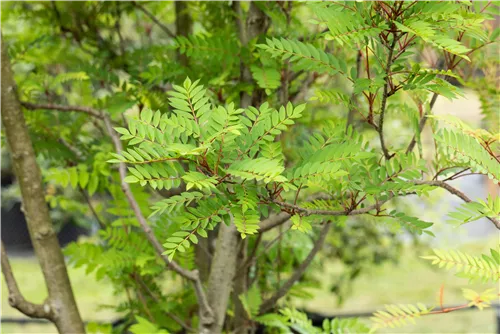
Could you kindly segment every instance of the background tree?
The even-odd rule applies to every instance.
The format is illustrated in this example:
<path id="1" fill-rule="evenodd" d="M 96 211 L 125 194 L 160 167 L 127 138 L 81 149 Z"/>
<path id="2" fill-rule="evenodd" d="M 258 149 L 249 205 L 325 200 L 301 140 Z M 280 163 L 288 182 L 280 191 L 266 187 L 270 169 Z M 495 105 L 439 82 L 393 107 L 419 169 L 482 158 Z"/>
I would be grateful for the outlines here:
<path id="1" fill-rule="evenodd" d="M 495 7 L 490 3 L 416 2 L 344 2 L 322 3 L 271 2 L 197 3 L 141 2 L 38 2 L 3 4 L 2 26 L 13 62 L 19 93 L 45 180 L 59 189 L 47 198 L 52 208 L 71 205 L 76 214 L 90 212 L 100 225 L 99 240 L 82 241 L 65 248 L 71 263 L 112 281 L 117 291 L 126 293 L 128 302 L 116 306 L 133 323 L 131 331 L 249 332 L 259 322 L 277 330 L 291 327 L 312 330 L 302 313 L 284 307 L 280 314 L 270 313 L 287 302 L 287 295 L 305 296 L 304 288 L 315 282 L 311 274 L 324 257 L 333 254 L 349 265 L 344 275 L 353 280 L 367 264 L 396 259 L 403 231 L 415 236 L 432 233 L 432 224 L 417 218 L 402 197 L 417 195 L 421 197 L 440 187 L 468 203 L 451 215 L 458 225 L 487 216 L 498 229 L 499 198 L 475 202 L 448 182 L 468 172 L 485 174 L 498 182 L 498 137 L 484 129 L 470 129 L 458 119 L 430 117 L 438 95 L 455 98 L 461 90 L 448 82 L 453 78 L 480 90 L 480 80 L 488 83 L 489 93 L 482 91 L 485 117 L 495 119 L 492 97 L 496 90 L 492 73 L 481 69 L 482 79 L 468 70 L 471 59 L 488 66 L 498 32 L 486 23 Z M 427 122 L 432 124 L 436 147 L 432 164 L 425 163 L 420 136 Z M 417 57 L 427 47 L 442 55 L 444 69 Z M 346 326 L 357 332 L 365 327 L 354 321 L 325 324 L 325 332 Z M 167 278 L 176 284 L 167 293 L 162 283 Z M 69 198 L 61 191 L 69 186 L 76 191 Z M 342 298 L 343 286 L 340 279 L 334 287 Z M 452 124 L 453 128 L 442 129 L 442 121 Z M 84 199 L 89 207 L 73 205 Z"/>

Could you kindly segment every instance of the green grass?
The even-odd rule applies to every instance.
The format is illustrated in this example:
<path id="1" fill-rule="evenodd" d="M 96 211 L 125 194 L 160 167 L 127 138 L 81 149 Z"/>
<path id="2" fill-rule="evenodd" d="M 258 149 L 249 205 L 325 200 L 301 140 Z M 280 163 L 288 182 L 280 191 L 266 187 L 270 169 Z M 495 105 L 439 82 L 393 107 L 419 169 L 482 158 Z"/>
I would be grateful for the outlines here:
<path id="1" fill-rule="evenodd" d="M 75 296 L 79 309 L 84 320 L 111 321 L 119 317 L 114 311 L 107 309 L 99 308 L 99 304 L 113 304 L 118 300 L 118 296 L 114 296 L 111 284 L 105 281 L 97 282 L 94 277 L 85 275 L 84 269 L 80 269 L 69 268 L 70 279 L 75 292 Z M 47 297 L 47 292 L 43 280 L 43 276 L 39 268 L 38 263 L 34 257 L 27 258 L 15 257 L 10 257 L 11 266 L 23 296 L 30 301 L 36 303 L 41 303 Z M 58 333 L 52 324 L 40 324 L 24 325 L 2 324 L 2 333 L 8 334 L 19 333 Z M 7 298 L 8 292 L 2 275 L 2 317 L 17 318 L 22 318 L 26 316 L 9 306 Z"/>
<path id="2" fill-rule="evenodd" d="M 384 304 L 399 303 L 413 303 L 421 302 L 431 306 L 436 302 L 438 289 L 443 283 L 445 288 L 445 305 L 464 303 L 460 289 L 468 284 L 466 280 L 456 277 L 452 271 L 448 272 L 431 266 L 419 257 L 428 253 L 418 253 L 411 249 L 406 249 L 399 265 L 388 264 L 372 269 L 355 282 L 351 294 L 342 307 L 337 307 L 335 296 L 327 291 L 327 283 L 333 279 L 340 268 L 336 265 L 331 263 L 326 266 L 321 278 L 325 284 L 319 289 L 311 292 L 316 293 L 313 300 L 296 302 L 297 307 L 305 307 L 309 310 L 329 314 L 370 311 L 374 309 L 382 309 Z M 417 325 L 412 325 L 394 330 L 383 330 L 382 333 L 495 333 L 495 311 L 490 309 L 483 311 L 468 311 L 429 316 L 417 320 Z M 113 295 L 111 285 L 105 281 L 96 282 L 93 276 L 86 276 L 84 270 L 70 268 L 69 272 L 80 311 L 84 320 L 93 320 L 108 321 L 116 319 L 119 315 L 108 309 L 99 309 L 99 304 L 114 304 L 118 298 Z M 34 258 L 19 258 L 15 257 L 10 260 L 22 293 L 32 302 L 42 302 L 46 296 L 42 275 Z M 54 325 L 3 325 L 2 333 L 56 333 Z M 498 244 L 497 237 L 468 244 L 458 247 L 470 254 L 479 254 Z M 8 305 L 6 288 L 2 278 L 2 316 L 22 318 L 22 314 Z M 475 284 L 469 287 L 481 291 L 486 289 L 485 285 Z M 493 283 L 486 287 L 495 287 Z M 368 319 L 362 319 L 368 323 Z"/>

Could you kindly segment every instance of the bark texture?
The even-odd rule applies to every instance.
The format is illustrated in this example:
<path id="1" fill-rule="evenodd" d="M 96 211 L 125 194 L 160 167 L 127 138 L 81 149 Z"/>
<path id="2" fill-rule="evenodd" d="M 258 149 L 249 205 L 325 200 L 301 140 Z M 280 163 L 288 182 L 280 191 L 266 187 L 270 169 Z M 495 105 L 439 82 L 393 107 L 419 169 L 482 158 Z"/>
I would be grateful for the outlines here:
<path id="1" fill-rule="evenodd" d="M 12 158 L 14 171 L 22 194 L 22 206 L 26 219 L 32 243 L 43 273 L 49 296 L 44 306 L 49 319 L 55 324 L 60 333 L 84 333 L 84 328 L 71 287 L 63 255 L 55 232 L 53 228 L 44 194 L 41 174 L 20 104 L 16 93 L 15 84 L 5 44 L 2 39 L 1 72 L 2 76 L 1 99 L 1 117 Z"/>
<path id="2" fill-rule="evenodd" d="M 219 236 L 217 240 L 216 250 L 212 263 L 208 287 L 209 302 L 214 314 L 214 323 L 205 333 L 221 333 L 224 323 L 229 297 L 232 289 L 232 300 L 234 304 L 234 316 L 232 324 L 235 333 L 246 333 L 246 314 L 243 306 L 238 296 L 246 292 L 248 283 L 246 275 L 240 275 L 233 281 L 235 274 L 237 262 L 244 263 L 246 259 L 246 243 L 242 244 L 242 240 L 233 225 L 229 228 L 223 224 L 220 224 Z M 258 7 L 253 1 L 250 5 L 246 21 L 243 20 L 243 13 L 239 2 L 235 1 L 232 5 L 235 16 L 235 22 L 238 29 L 241 46 L 245 49 L 250 41 L 266 31 L 269 25 L 269 18 Z M 255 90 L 252 95 L 242 91 L 240 107 L 245 108 L 259 103 L 261 92 Z M 249 83 L 253 82 L 251 72 L 242 59 L 240 63 L 240 81 Z"/>
<path id="3" fill-rule="evenodd" d="M 248 288 L 248 269 L 243 267 L 243 273 L 237 272 L 235 276 L 233 284 L 233 290 L 232 297 L 234 308 L 234 315 L 233 326 L 235 334 L 243 334 L 248 333 L 247 324 L 247 316 L 246 311 L 244 307 L 239 298 L 239 296 L 247 292 Z M 248 239 L 240 240 L 240 246 L 238 251 L 237 260 L 237 265 L 239 266 L 247 261 L 247 255 Z"/>
<path id="4" fill-rule="evenodd" d="M 186 37 L 192 34 L 192 19 L 189 14 L 187 1 L 175 1 L 176 22 L 176 36 L 182 36 Z M 188 58 L 186 55 L 179 52 L 178 55 L 181 65 L 186 66 L 188 65 Z"/>
<path id="5" fill-rule="evenodd" d="M 236 267 L 236 262 L 238 251 L 238 245 L 240 238 L 232 221 L 229 227 L 224 223 L 220 223 L 219 231 L 216 248 L 212 263 L 208 286 L 208 301 L 213 313 L 214 321 L 209 324 L 200 323 L 200 334 L 212 334 L 221 333 L 224 323 L 226 313 L 229 301 L 229 297 L 232 289 L 232 284 Z"/>
<path id="6" fill-rule="evenodd" d="M 214 319 L 213 323 L 200 324 L 199 332 L 203 334 L 212 334 L 221 333 L 223 328 L 230 295 L 233 289 L 233 280 L 235 275 L 237 260 L 244 261 L 245 251 L 239 251 L 241 246 L 241 239 L 233 224 L 229 227 L 224 224 L 220 224 L 219 232 L 216 244 L 216 249 L 212 259 L 207 291 L 209 304 L 212 311 Z M 240 40 L 242 47 L 247 47 L 248 42 L 267 30 L 269 23 L 268 17 L 252 1 L 247 16 L 247 20 L 243 22 L 243 14 L 239 2 L 235 1 L 233 4 Z M 238 298 L 238 294 L 244 293 L 247 289 L 246 284 L 246 278 L 236 279 L 232 301 L 235 303 L 235 314 L 233 325 L 237 329 L 236 333 L 244 332 L 246 330 L 244 325 L 245 319 L 243 312 L 243 308 Z M 253 96 L 244 92 L 241 96 L 240 107 L 246 108 L 259 98 L 255 91 Z M 252 82 L 252 77 L 248 68 L 242 61 L 240 65 L 241 73 L 240 82 Z M 179 8 L 178 10 L 176 6 L 176 13 L 182 13 Z M 183 31 L 178 28 L 178 32 Z M 176 18 L 180 18 L 179 14 Z"/>

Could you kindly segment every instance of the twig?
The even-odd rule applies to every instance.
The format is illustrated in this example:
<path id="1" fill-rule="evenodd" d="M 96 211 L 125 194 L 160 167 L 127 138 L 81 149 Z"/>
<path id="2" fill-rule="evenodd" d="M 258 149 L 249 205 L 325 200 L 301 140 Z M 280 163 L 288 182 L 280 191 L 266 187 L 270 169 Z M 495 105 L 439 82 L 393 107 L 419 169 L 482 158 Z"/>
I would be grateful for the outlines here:
<path id="1" fill-rule="evenodd" d="M 106 227 L 106 226 L 99 217 L 92 204 L 88 195 L 82 187 L 78 187 L 80 188 L 80 191 L 85 199 L 92 214 L 98 223 L 101 229 L 105 229 Z"/>
<path id="2" fill-rule="evenodd" d="M 29 317 L 34 318 L 52 319 L 53 315 L 48 304 L 40 305 L 42 304 L 36 304 L 29 302 L 24 298 L 19 289 L 11 268 L 3 242 L 1 244 L 1 264 L 2 270 L 8 290 L 8 297 L 9 305 L 18 310 L 22 313 Z"/>
<path id="3" fill-rule="evenodd" d="M 164 250 L 162 246 L 151 229 L 141 211 L 139 206 L 132 193 L 128 183 L 124 181 L 127 175 L 125 163 L 121 162 L 119 165 L 119 171 L 122 189 L 142 229 L 145 233 L 148 239 L 153 246 L 157 254 L 161 257 L 168 267 L 183 277 L 193 282 L 197 296 L 201 311 L 201 316 L 205 318 L 204 321 L 211 322 L 212 312 L 206 296 L 197 270 L 189 271 L 183 268 L 174 261 L 170 261 L 167 256 L 163 254 Z M 102 113 L 106 128 L 115 146 L 115 150 L 119 155 L 122 151 L 122 145 L 119 136 L 112 126 L 108 115 Z"/>
<path id="4" fill-rule="evenodd" d="M 150 320 L 150 321 L 154 322 L 154 318 L 150 311 L 145 298 L 140 289 L 135 289 L 136 294 L 145 312 Z M 139 284 L 136 276 L 135 273 L 130 274 L 137 284 Z"/>
<path id="5" fill-rule="evenodd" d="M 83 155 L 77 148 L 66 141 L 62 138 L 58 138 L 57 141 L 67 148 L 70 151 L 79 159 L 80 159 L 84 156 Z"/>
<path id="6" fill-rule="evenodd" d="M 94 109 L 90 107 L 78 106 L 68 106 L 52 104 L 37 104 L 26 102 L 20 101 L 21 105 L 26 108 L 30 110 L 45 109 L 51 110 L 55 110 L 67 112 L 80 112 L 85 113 L 99 119 L 103 119 L 103 117 L 98 110 Z"/>
<path id="7" fill-rule="evenodd" d="M 150 296 L 157 304 L 161 303 L 160 297 L 159 299 L 144 282 L 140 276 L 136 275 L 134 275 L 135 281 L 141 285 L 141 286 Z M 176 315 L 170 312 L 166 311 L 165 313 L 170 317 L 183 328 L 188 332 L 192 332 L 193 333 L 195 332 L 193 328 L 192 328 Z"/>
<path id="8" fill-rule="evenodd" d="M 414 180 L 413 183 L 417 185 L 428 185 L 433 186 L 440 187 L 446 190 L 450 193 L 462 199 L 463 201 L 468 203 L 473 201 L 468 197 L 464 193 L 445 182 L 436 180 L 429 181 L 419 180 Z M 498 218 L 492 217 L 485 217 L 488 219 L 498 228 L 496 229 L 500 229 L 500 221 Z"/>
<path id="9" fill-rule="evenodd" d="M 356 95 L 354 92 L 354 88 L 349 100 L 348 113 L 345 132 L 347 133 L 348 129 L 352 122 L 354 117 L 356 106 L 355 107 L 356 101 Z M 361 50 L 358 50 L 356 60 L 356 68 L 357 70 L 356 75 L 356 79 L 360 78 L 361 66 L 362 54 Z M 366 53 L 366 59 L 367 65 L 368 67 L 368 53 Z M 367 73 L 369 73 L 369 69 L 367 68 Z"/>
<path id="10" fill-rule="evenodd" d="M 299 206 L 283 202 L 278 201 L 274 201 L 274 203 L 282 207 L 295 210 L 296 211 L 301 212 L 303 216 L 317 215 L 340 216 L 345 216 L 365 214 L 375 209 L 379 210 L 382 205 L 394 197 L 394 195 L 389 195 L 386 199 L 378 202 L 370 206 L 360 209 L 335 211 L 331 210 L 314 210 L 303 208 Z"/>
<path id="11" fill-rule="evenodd" d="M 294 210 L 300 212 L 305 216 L 314 215 L 346 216 L 351 215 L 356 215 L 365 214 L 372 210 L 379 209 L 381 205 L 382 205 L 395 196 L 389 194 L 389 197 L 384 200 L 367 207 L 361 209 L 345 210 L 338 211 L 328 210 L 314 210 L 306 209 L 296 205 L 278 201 L 274 201 L 274 203 L 282 207 Z M 263 233 L 268 231 L 277 226 L 279 226 L 284 223 L 290 219 L 291 214 L 287 212 L 280 212 L 279 214 L 270 216 L 270 217 L 260 222 L 259 227 L 259 233 Z"/>
<path id="12" fill-rule="evenodd" d="M 150 12 L 144 7 L 136 2 L 137 1 L 133 1 L 134 6 L 135 6 L 143 12 L 156 24 L 165 32 L 170 36 L 170 37 L 175 38 L 176 36 L 168 27 L 161 22 Z"/>
<path id="13" fill-rule="evenodd" d="M 423 115 L 419 122 L 419 126 L 418 133 L 420 134 L 423 130 L 424 127 L 427 120 L 427 116 L 429 115 L 432 110 L 439 95 L 438 93 L 434 93 L 431 99 L 430 103 L 430 107 L 428 111 Z M 410 153 L 413 149 L 416 143 L 416 137 L 417 135 L 415 134 L 412 139 L 407 148 L 406 153 L 406 154 Z"/>
<path id="14" fill-rule="evenodd" d="M 272 308 L 279 299 L 284 296 L 301 277 L 309 266 L 319 250 L 321 249 L 323 245 L 331 225 L 330 221 L 326 222 L 321 231 L 319 237 L 316 241 L 313 248 L 309 253 L 305 260 L 296 269 L 292 275 L 278 290 L 275 294 L 268 299 L 263 302 L 259 310 L 259 314 L 263 314 Z"/>
<path id="15" fill-rule="evenodd" d="M 254 246 L 250 254 L 247 258 L 247 260 L 241 267 L 237 269 L 237 273 L 235 277 L 235 278 L 247 272 L 246 271 L 246 270 L 250 263 L 252 263 L 257 251 L 259 245 L 262 240 L 263 233 L 259 233 L 257 238 L 255 242 Z"/>
<path id="16" fill-rule="evenodd" d="M 258 258 L 259 258 L 264 254 L 266 254 L 271 247 L 287 232 L 291 229 L 289 228 L 285 231 L 280 231 L 280 233 L 273 239 L 268 243 L 265 245 L 264 249 L 257 254 L 254 255 L 253 258 L 248 258 L 248 260 L 237 270 L 240 270 L 244 272 L 252 265 L 256 262 Z M 235 277 L 239 277 L 242 273 L 238 273 Z M 256 251 L 255 247 L 254 250 Z"/>
<path id="17" fill-rule="evenodd" d="M 385 79 L 384 87 L 381 105 L 379 122 L 378 129 L 381 145 L 382 150 L 387 161 L 391 158 L 391 157 L 385 144 L 383 130 L 385 111 L 386 111 L 387 99 L 390 93 L 389 90 L 390 74 L 389 76 L 391 66 L 393 61 L 393 54 L 394 50 L 397 40 L 396 34 L 393 35 L 393 40 L 389 48 L 389 51 L 385 73 L 386 74 Z"/>
<path id="18" fill-rule="evenodd" d="M 272 215 L 266 219 L 261 221 L 259 225 L 259 233 L 263 233 L 270 230 L 275 227 L 280 225 L 288 221 L 291 216 L 288 212 L 282 212 L 276 215 Z"/>
<path id="19" fill-rule="evenodd" d="M 308 74 L 307 76 L 300 85 L 300 89 L 296 92 L 290 96 L 289 100 L 293 103 L 297 103 L 299 101 L 304 98 L 311 85 L 319 78 L 319 75 L 312 73 L 313 74 Z"/>

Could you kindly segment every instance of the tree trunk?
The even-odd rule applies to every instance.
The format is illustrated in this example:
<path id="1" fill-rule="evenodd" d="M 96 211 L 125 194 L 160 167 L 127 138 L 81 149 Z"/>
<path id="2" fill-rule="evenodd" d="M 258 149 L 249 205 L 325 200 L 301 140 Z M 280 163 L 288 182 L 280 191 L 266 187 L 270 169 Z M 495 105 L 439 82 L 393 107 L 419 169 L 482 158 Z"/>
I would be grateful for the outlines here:
<path id="1" fill-rule="evenodd" d="M 245 252 L 239 252 L 242 240 L 233 224 L 229 227 L 221 222 L 217 241 L 215 253 L 212 260 L 207 292 L 210 306 L 214 314 L 214 323 L 200 326 L 200 333 L 205 334 L 216 334 L 222 332 L 223 326 L 231 292 L 233 289 L 233 302 L 235 302 L 235 309 L 238 313 L 234 320 L 233 325 L 238 328 L 238 333 L 247 332 L 244 323 L 246 318 L 243 312 L 243 307 L 237 295 L 247 291 L 246 279 L 239 279 L 233 283 L 238 257 L 244 257 Z M 236 22 L 239 32 L 241 45 L 246 48 L 249 41 L 266 31 L 269 25 L 269 20 L 265 13 L 260 10 L 254 2 L 251 2 L 246 21 L 244 24 L 240 3 L 236 1 L 232 3 L 236 16 Z M 241 61 L 241 71 L 240 82 L 252 82 L 253 80 L 250 72 L 247 66 Z M 252 105 L 252 95 L 243 92 L 241 96 L 240 107 L 246 108 Z"/>
<path id="2" fill-rule="evenodd" d="M 188 11 L 188 3 L 185 1 L 175 1 L 175 7 L 176 19 L 175 23 L 176 27 L 176 36 L 181 36 L 188 37 L 192 32 L 192 19 Z M 186 55 L 179 52 L 178 54 L 178 58 L 182 66 L 188 66 L 188 58 Z"/>
<path id="3" fill-rule="evenodd" d="M 32 243 L 43 273 L 49 296 L 45 306 L 50 312 L 50 320 L 57 326 L 59 333 L 85 333 L 84 328 L 71 287 L 64 259 L 56 234 L 53 228 L 44 194 L 41 173 L 39 168 L 20 104 L 16 94 L 15 85 L 5 44 L 2 38 L 1 99 L 1 117 L 13 163 L 13 169 L 18 181 L 22 196 L 23 211 L 25 215 Z"/>
<path id="4" fill-rule="evenodd" d="M 208 301 L 213 313 L 214 321 L 210 324 L 200 324 L 200 334 L 214 334 L 221 333 L 223 327 L 234 276 L 237 263 L 238 245 L 240 238 L 232 221 L 229 227 L 224 223 L 220 223 L 219 232 L 217 240 L 216 250 L 212 262 L 208 285 Z"/>
<path id="5" fill-rule="evenodd" d="M 248 290 L 248 268 L 243 268 L 244 273 L 237 273 L 233 283 L 233 293 L 232 297 L 234 308 L 234 315 L 233 328 L 235 334 L 244 334 L 248 332 L 247 325 L 247 316 L 246 311 L 239 297 L 243 294 Z M 240 264 L 246 263 L 247 257 L 248 238 L 240 241 L 241 246 L 238 252 L 237 265 L 242 265 Z"/>

